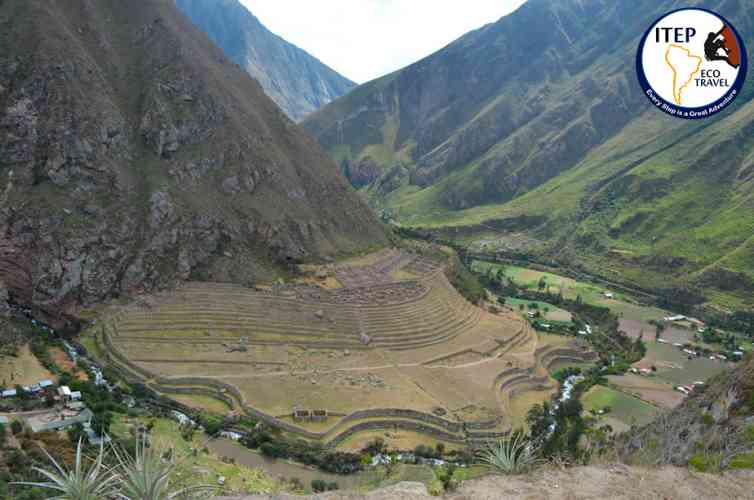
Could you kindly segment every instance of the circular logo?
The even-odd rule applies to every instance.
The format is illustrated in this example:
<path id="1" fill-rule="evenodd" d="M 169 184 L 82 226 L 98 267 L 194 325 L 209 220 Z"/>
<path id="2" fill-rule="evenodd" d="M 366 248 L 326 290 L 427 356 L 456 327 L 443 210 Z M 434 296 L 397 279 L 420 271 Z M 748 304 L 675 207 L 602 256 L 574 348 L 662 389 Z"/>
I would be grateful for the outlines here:
<path id="1" fill-rule="evenodd" d="M 696 119 L 707 118 L 723 110 L 740 94 L 747 73 L 747 56 L 743 41 L 733 26 L 723 17 L 709 10 L 697 8 L 684 8 L 666 14 L 652 25 L 641 40 L 636 61 L 638 77 L 645 94 L 656 107 L 673 116 L 686 119 Z"/>

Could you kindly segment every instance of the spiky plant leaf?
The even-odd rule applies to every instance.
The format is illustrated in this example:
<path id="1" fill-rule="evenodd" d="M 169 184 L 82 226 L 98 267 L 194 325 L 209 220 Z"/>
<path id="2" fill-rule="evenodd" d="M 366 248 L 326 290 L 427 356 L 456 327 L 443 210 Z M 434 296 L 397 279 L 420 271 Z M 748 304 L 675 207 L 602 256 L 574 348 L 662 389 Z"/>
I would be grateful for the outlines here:
<path id="1" fill-rule="evenodd" d="M 519 474 L 525 472 L 533 467 L 539 462 L 536 445 L 528 439 L 521 433 L 516 433 L 511 437 L 488 445 L 486 449 L 480 452 L 479 456 L 479 460 L 500 472 L 504 474 Z"/>
<path id="2" fill-rule="evenodd" d="M 101 444 L 96 459 L 88 466 L 84 463 L 83 456 L 82 440 L 80 439 L 77 446 L 74 469 L 68 470 L 62 466 L 43 448 L 44 453 L 48 458 L 52 467 L 48 469 L 34 467 L 33 470 L 49 480 L 45 482 L 16 482 L 10 484 L 37 487 L 54 491 L 59 494 L 52 499 L 63 500 L 99 500 L 112 497 L 115 493 L 117 476 L 114 472 L 102 463 L 105 453 L 104 448 Z"/>

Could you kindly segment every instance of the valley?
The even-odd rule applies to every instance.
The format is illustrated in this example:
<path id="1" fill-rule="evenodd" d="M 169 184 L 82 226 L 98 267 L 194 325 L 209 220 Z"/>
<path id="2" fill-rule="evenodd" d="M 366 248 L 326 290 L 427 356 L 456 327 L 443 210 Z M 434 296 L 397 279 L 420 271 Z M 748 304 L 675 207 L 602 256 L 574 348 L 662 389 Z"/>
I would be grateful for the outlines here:
<path id="1" fill-rule="evenodd" d="M 148 494 L 126 494 L 128 478 L 149 468 L 164 471 L 160 498 L 197 498 L 187 488 L 202 487 L 213 496 L 319 494 L 324 498 L 497 498 L 526 495 L 531 498 L 672 498 L 719 497 L 750 497 L 754 449 L 754 80 L 741 80 L 746 64 L 743 43 L 754 35 L 754 1 L 690 0 L 715 28 L 697 48 L 663 48 L 658 81 L 678 105 L 695 95 L 691 77 L 704 65 L 719 64 L 737 78 L 737 99 L 714 116 L 671 117 L 647 99 L 636 45 L 652 21 L 678 5 L 668 0 L 527 0 L 410 64 L 359 86 L 261 24 L 248 0 L 0 0 L 0 499 L 43 500 L 62 483 L 61 499 L 142 499 Z M 354 11 L 317 7 L 298 25 L 285 24 L 305 10 L 269 3 L 260 17 L 295 34 L 302 47 L 323 39 Z M 357 49 L 385 42 L 360 39 L 326 57 L 349 72 L 355 63 L 382 67 Z M 412 22 L 442 32 L 441 3 Z M 371 14 L 397 11 L 382 1 Z M 689 47 L 697 28 L 682 31 Z M 83 479 L 80 464 L 97 469 Z"/>

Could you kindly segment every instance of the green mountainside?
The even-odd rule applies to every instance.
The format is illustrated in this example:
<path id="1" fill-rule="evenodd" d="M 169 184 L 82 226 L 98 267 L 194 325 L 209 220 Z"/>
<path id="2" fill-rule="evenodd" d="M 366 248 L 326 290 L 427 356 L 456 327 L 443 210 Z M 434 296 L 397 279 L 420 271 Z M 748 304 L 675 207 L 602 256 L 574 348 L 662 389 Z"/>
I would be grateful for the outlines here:
<path id="1" fill-rule="evenodd" d="M 566 0 L 559 2 L 531 0 L 514 13 L 469 34 L 414 65 L 359 87 L 308 118 L 304 124 L 340 164 L 345 175 L 368 195 L 373 205 L 404 225 L 425 228 L 477 245 L 541 256 L 603 276 L 649 288 L 674 288 L 694 301 L 705 300 L 731 308 L 754 307 L 754 111 L 752 78 L 732 108 L 710 119 L 692 122 L 671 118 L 652 108 L 637 82 L 634 60 L 640 37 L 656 18 L 689 2 Z M 734 24 L 746 42 L 754 32 L 754 1 L 691 1 L 719 12 Z"/>
<path id="2" fill-rule="evenodd" d="M 336 72 L 308 53 L 271 32 L 237 0 L 176 0 L 176 5 L 234 61 L 260 82 L 265 91 L 286 113 L 290 118 L 297 121 L 354 88 L 356 84 Z"/>
<path id="3" fill-rule="evenodd" d="M 385 243 L 384 230 L 324 151 L 303 130 L 289 120 L 265 94 L 261 86 L 230 60 L 178 11 L 172 0 L 113 0 L 50 2 L 46 0 L 3 0 L 0 7 L 0 275 L 11 298 L 57 320 L 70 308 L 100 302 L 125 293 L 156 289 L 186 279 L 243 282 L 270 279 L 287 269 L 291 261 L 324 258 L 358 251 Z"/>

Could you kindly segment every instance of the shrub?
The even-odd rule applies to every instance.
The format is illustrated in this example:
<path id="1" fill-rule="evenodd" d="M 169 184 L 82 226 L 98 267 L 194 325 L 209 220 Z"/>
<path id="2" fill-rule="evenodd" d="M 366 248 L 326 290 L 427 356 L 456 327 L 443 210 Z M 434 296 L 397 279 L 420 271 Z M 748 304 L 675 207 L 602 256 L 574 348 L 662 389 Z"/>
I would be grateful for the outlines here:
<path id="1" fill-rule="evenodd" d="M 376 455 L 388 453 L 387 452 L 388 449 L 383 438 L 376 438 L 365 446 L 362 450 L 362 453 L 370 455 Z"/>
<path id="2" fill-rule="evenodd" d="M 270 458 L 282 458 L 286 456 L 285 450 L 283 446 L 279 443 L 271 442 L 265 442 L 260 446 L 260 450 L 262 454 Z"/>
<path id="3" fill-rule="evenodd" d="M 703 452 L 698 452 L 689 459 L 689 466 L 700 472 L 712 472 L 720 470 L 721 466 L 722 457 L 720 454 L 716 454 Z"/>
<path id="4" fill-rule="evenodd" d="M 425 458 L 437 458 L 437 454 L 436 450 L 429 446 L 421 444 L 415 447 L 414 453 L 416 457 Z"/>
<path id="5" fill-rule="evenodd" d="M 311 481 L 311 487 L 314 492 L 318 493 L 323 492 L 327 490 L 327 484 L 324 480 L 320 479 L 316 479 Z"/>
<path id="6" fill-rule="evenodd" d="M 20 434 L 23 430 L 23 425 L 20 421 L 16 420 L 13 420 L 11 424 L 11 430 L 14 435 L 16 435 Z"/>

